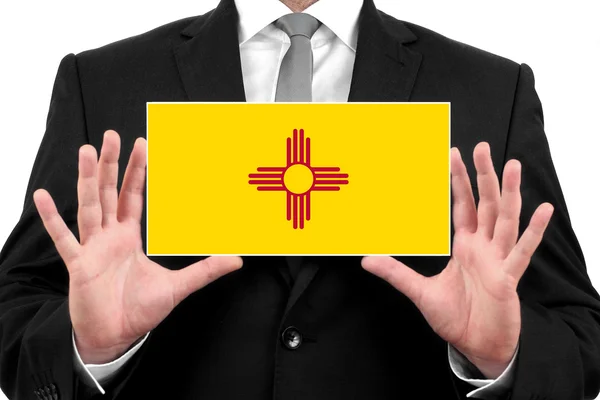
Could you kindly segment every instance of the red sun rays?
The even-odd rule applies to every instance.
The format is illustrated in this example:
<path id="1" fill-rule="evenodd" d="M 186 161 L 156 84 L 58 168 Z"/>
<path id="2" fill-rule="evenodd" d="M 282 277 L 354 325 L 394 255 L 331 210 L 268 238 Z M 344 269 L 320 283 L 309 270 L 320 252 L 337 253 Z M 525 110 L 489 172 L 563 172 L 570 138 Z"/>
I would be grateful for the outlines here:
<path id="1" fill-rule="evenodd" d="M 286 191 L 286 217 L 288 221 L 293 220 L 293 229 L 304 229 L 304 221 L 311 221 L 311 191 L 340 191 L 340 185 L 348 184 L 348 174 L 340 173 L 340 167 L 311 167 L 311 142 L 309 137 L 304 138 L 304 129 L 293 129 L 293 138 L 287 138 L 286 155 L 286 167 L 257 167 L 257 173 L 249 174 L 249 184 L 257 185 L 257 191 Z M 290 189 L 285 183 L 286 171 L 289 175 L 294 171 L 303 170 L 300 166 L 304 166 L 312 175 L 311 180 L 305 189 Z"/>

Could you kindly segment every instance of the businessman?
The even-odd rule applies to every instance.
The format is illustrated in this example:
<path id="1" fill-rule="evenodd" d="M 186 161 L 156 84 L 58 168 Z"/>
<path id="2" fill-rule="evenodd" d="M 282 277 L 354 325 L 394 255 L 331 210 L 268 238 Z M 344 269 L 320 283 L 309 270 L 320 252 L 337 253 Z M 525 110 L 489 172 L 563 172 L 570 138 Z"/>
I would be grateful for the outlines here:
<path id="1" fill-rule="evenodd" d="M 543 129 L 542 112 L 530 68 L 451 40 L 419 26 L 400 21 L 377 10 L 372 0 L 222 0 L 216 9 L 98 49 L 65 56 L 58 69 L 45 134 L 29 181 L 23 214 L 0 254 L 0 385 L 12 399 L 348 399 L 460 399 L 464 398 L 563 399 L 594 398 L 600 389 L 600 300 L 587 275 L 584 259 L 573 231 Z M 452 103 L 452 257 L 147 257 L 145 253 L 145 109 L 147 101 L 366 101 L 447 101 Z"/>

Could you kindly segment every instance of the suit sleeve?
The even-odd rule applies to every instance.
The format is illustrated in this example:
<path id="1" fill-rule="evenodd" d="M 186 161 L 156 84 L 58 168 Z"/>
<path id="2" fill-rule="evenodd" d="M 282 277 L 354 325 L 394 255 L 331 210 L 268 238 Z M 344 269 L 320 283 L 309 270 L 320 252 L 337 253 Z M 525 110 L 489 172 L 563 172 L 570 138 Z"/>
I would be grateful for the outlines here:
<path id="1" fill-rule="evenodd" d="M 75 56 L 71 54 L 61 60 L 53 90 L 46 126 L 46 131 L 36 158 L 27 189 L 22 215 L 0 254 L 0 385 L 10 399 L 36 398 L 39 390 L 46 393 L 46 388 L 54 389 L 61 399 L 72 398 L 74 386 L 70 337 L 71 326 L 68 309 L 68 273 L 43 226 L 34 204 L 32 194 L 38 188 L 46 188 L 55 200 L 59 212 L 73 231 L 76 227 L 76 189 L 78 148 L 87 142 L 84 117 Z"/>
<path id="2" fill-rule="evenodd" d="M 15 400 L 42 398 L 64 399 L 85 398 L 90 396 L 76 396 L 85 385 L 80 383 L 73 365 L 72 327 L 69 314 L 68 299 L 69 278 L 67 270 L 44 227 L 33 202 L 33 192 L 39 188 L 47 189 L 54 199 L 59 213 L 77 237 L 77 195 L 78 151 L 81 146 L 89 142 L 77 58 L 73 53 L 63 58 L 59 66 L 53 89 L 45 131 L 32 171 L 26 194 L 22 215 L 0 253 L 0 386 L 8 397 Z M 112 390 L 124 385 L 124 378 L 115 380 Z"/>
<path id="3" fill-rule="evenodd" d="M 535 209 L 543 202 L 549 202 L 554 205 L 555 211 L 543 239 L 519 285 L 518 290 L 521 301 L 522 329 L 512 392 L 512 399 L 553 399 L 564 400 L 588 398 L 595 398 L 600 389 L 600 302 L 587 274 L 584 258 L 571 224 L 563 195 L 552 160 L 544 130 L 541 104 L 534 88 L 533 71 L 524 63 L 520 69 L 504 160 L 517 159 L 522 163 L 522 211 L 520 223 L 520 234 L 526 228 Z"/>

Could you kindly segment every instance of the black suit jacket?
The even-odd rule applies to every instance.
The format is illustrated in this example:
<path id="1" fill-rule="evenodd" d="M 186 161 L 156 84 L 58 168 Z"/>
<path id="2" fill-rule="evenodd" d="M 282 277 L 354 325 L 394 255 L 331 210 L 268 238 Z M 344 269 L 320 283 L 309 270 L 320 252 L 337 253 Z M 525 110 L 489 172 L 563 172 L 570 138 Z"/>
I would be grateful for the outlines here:
<path id="1" fill-rule="evenodd" d="M 244 267 L 188 297 L 154 330 L 140 351 L 107 387 L 106 399 L 390 399 L 462 399 L 470 388 L 457 380 L 448 367 L 447 344 L 434 334 L 412 303 L 388 284 L 361 269 L 359 257 L 308 257 L 293 287 L 285 274 L 286 265 L 283 257 L 246 257 Z M 123 137 L 120 180 L 135 138 L 146 134 L 146 101 L 245 101 L 236 28 L 237 16 L 233 0 L 223 0 L 213 12 L 165 25 L 147 33 L 63 59 L 58 70 L 44 136 L 27 191 L 23 213 L 0 256 L 0 385 L 12 399 L 36 399 L 35 390 L 41 389 L 55 399 L 88 398 L 72 367 L 71 325 L 68 310 L 68 273 L 43 227 L 31 198 L 35 188 L 48 188 L 67 223 L 76 232 L 76 188 L 78 147 L 88 142 L 99 149 L 105 129 L 116 129 Z M 377 10 L 371 0 L 366 0 L 361 14 L 357 51 L 349 101 L 448 101 L 452 103 L 452 144 L 468 155 L 478 141 L 489 141 L 497 174 L 501 174 L 505 162 L 514 157 L 523 163 L 521 230 L 541 202 L 551 202 L 556 210 L 545 236 L 518 288 L 522 301 L 522 329 L 512 399 L 578 399 L 598 393 L 600 376 L 600 301 L 586 273 L 584 259 L 571 225 L 544 133 L 542 111 L 530 68 L 446 38 L 426 29 L 397 20 Z M 438 274 L 447 264 L 448 257 L 401 257 L 405 263 L 424 275 Z M 292 325 L 303 335 L 303 343 L 295 350 L 286 349 L 281 340 L 282 331 Z M 153 257 L 165 267 L 176 270 L 195 260 L 190 257 Z M 464 158 L 477 195 L 474 167 L 470 155 Z"/>

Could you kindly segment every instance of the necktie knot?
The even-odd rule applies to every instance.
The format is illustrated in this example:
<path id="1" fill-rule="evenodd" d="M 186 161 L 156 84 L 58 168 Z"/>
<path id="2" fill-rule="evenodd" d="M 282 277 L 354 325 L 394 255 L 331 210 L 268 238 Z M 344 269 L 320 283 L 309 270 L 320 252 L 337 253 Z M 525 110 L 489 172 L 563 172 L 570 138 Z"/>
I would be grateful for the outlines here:
<path id="1" fill-rule="evenodd" d="M 310 15 L 305 13 L 290 13 L 279 18 L 275 23 L 278 28 L 282 30 L 291 38 L 300 35 L 305 37 L 310 40 L 321 24 L 317 19 Z"/>

